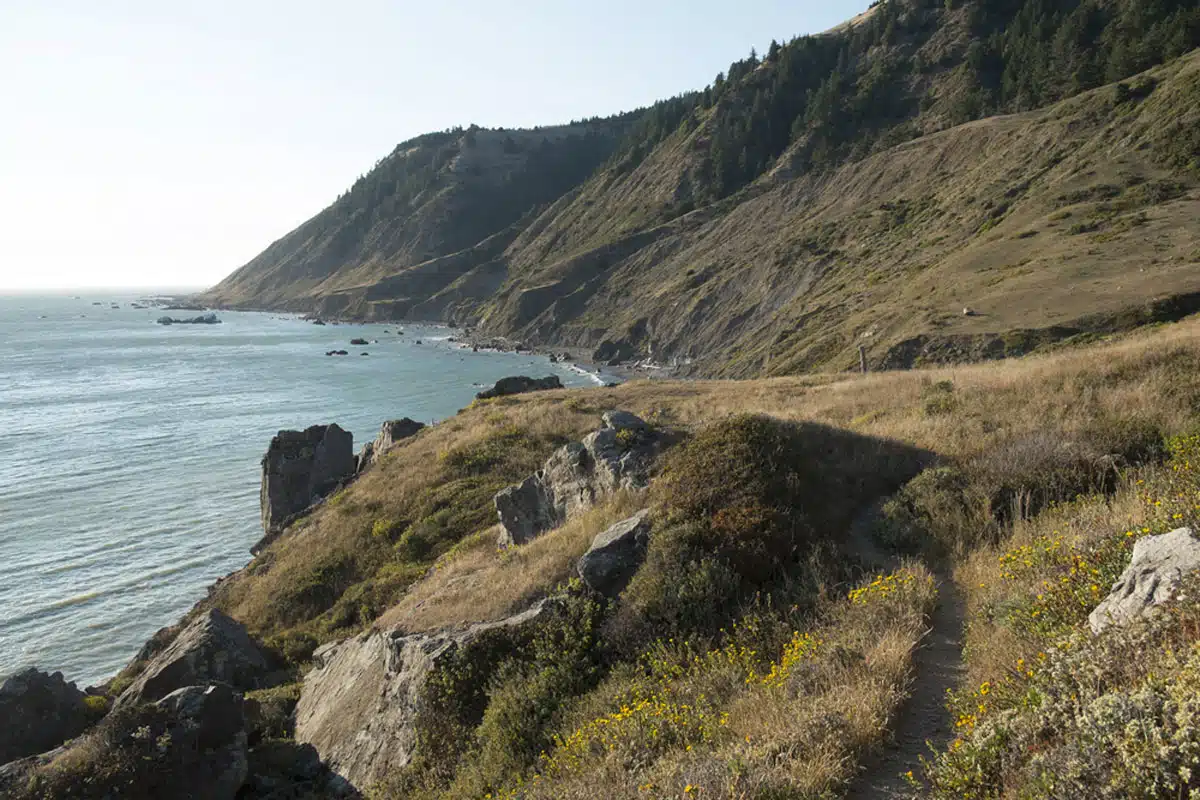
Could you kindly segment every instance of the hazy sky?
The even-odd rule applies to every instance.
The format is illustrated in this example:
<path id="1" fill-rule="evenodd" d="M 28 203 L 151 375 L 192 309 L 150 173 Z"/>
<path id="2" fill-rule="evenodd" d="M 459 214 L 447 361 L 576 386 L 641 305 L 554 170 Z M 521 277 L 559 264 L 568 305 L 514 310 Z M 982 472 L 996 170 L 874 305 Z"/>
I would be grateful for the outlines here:
<path id="1" fill-rule="evenodd" d="M 489 127 L 546 124 L 625 110 L 704 85 L 753 46 L 763 52 L 770 41 L 826 29 L 864 9 L 868 0 L 590 0 L 325 0 L 0 0 L 0 289 L 102 286 L 200 286 L 214 283 L 330 202 L 398 142 L 421 133 L 474 123 Z"/>

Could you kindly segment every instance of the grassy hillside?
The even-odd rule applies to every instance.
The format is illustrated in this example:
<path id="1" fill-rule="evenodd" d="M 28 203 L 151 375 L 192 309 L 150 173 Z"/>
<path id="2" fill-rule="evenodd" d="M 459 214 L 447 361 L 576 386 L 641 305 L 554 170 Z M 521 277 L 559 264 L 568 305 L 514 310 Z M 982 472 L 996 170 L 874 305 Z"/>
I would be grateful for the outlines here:
<path id="1" fill-rule="evenodd" d="M 1059 681 L 1083 681 L 1071 640 L 1113 672 L 1072 709 L 1118 692 L 1148 691 L 1178 672 L 1184 688 L 1195 629 L 1186 608 L 1163 629 L 1135 629 L 1093 641 L 1080 633 L 1099 587 L 1121 570 L 1136 537 L 1197 521 L 1192 431 L 1200 421 L 1200 322 L 1192 319 L 1047 355 L 981 365 L 874 374 L 737 381 L 633 383 L 611 388 L 552 391 L 482 402 L 402 444 L 349 489 L 275 541 L 245 569 L 219 584 L 210 598 L 301 669 L 316 645 L 374 625 L 416 633 L 504 617 L 552 594 L 564 602 L 562 613 L 510 643 L 489 639 L 488 654 L 464 653 L 435 682 L 417 760 L 373 790 L 379 797 L 593 797 L 600 787 L 611 797 L 817 797 L 874 787 L 902 764 L 941 796 L 1019 796 L 1042 785 L 1053 766 L 1085 760 L 1085 729 L 1071 728 L 1054 741 L 1052 762 L 1035 761 L 1009 743 L 1037 738 L 1045 721 L 1030 692 L 1062 697 Z M 679 442 L 663 455 L 648 493 L 622 493 L 517 551 L 497 552 L 491 494 L 532 471 L 555 445 L 591 430 L 608 407 L 635 410 Z M 616 603 L 604 604 L 572 582 L 573 565 L 597 531 L 648 504 L 658 520 L 647 561 Z M 945 711 L 914 653 L 929 625 L 963 624 L 945 610 L 960 603 L 967 625 L 946 633 L 963 676 Z M 877 764 L 890 728 L 905 724 L 906 696 L 925 692 L 958 738 L 922 733 L 915 750 Z M 1153 759 L 1107 750 L 1074 789 L 1112 780 L 1124 797 L 1146 768 L 1165 774 Z M 1155 653 L 1132 671 L 1118 664 L 1126 637 Z M 1188 763 L 1187 733 L 1171 763 Z M 1082 559 L 1089 572 L 1064 572 Z"/>
<path id="2" fill-rule="evenodd" d="M 606 348 L 607 353 L 673 362 L 692 374 L 748 377 L 850 367 L 861 344 L 874 364 L 959 361 L 1019 354 L 1074 335 L 1113 331 L 1194 311 L 1200 240 L 1196 227 L 1200 62 L 1187 52 L 1200 43 L 1200 15 L 1190 3 L 972 0 L 948 3 L 889 0 L 851 24 L 819 36 L 801 37 L 733 64 L 707 87 L 626 116 L 543 131 L 461 131 L 424 137 L 402 145 L 344 197 L 207 294 L 209 302 L 310 310 L 367 318 L 450 319 L 538 343 Z"/>

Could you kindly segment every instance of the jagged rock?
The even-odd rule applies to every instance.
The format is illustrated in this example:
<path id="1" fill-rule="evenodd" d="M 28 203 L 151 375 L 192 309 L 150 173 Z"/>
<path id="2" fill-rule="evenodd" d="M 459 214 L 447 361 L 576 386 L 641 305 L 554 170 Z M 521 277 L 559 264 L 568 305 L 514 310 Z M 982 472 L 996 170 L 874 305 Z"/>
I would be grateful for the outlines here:
<path id="1" fill-rule="evenodd" d="M 369 341 L 363 338 L 354 338 L 349 342 L 353 346 L 364 346 L 369 344 Z"/>
<path id="2" fill-rule="evenodd" d="M 421 705 L 424 686 L 431 672 L 448 657 L 483 634 L 501 627 L 517 628 L 534 623 L 551 609 L 551 601 L 544 601 L 523 612 L 500 621 L 476 624 L 462 631 L 404 635 L 397 631 L 374 631 L 320 648 L 314 654 L 315 667 L 306 676 L 296 712 L 296 742 L 313 744 L 324 762 L 336 773 L 358 788 L 372 785 L 389 772 L 409 764 L 416 746 L 416 721 Z"/>
<path id="3" fill-rule="evenodd" d="M 355 469 L 356 473 L 361 473 L 374 462 L 375 456 L 375 443 L 371 441 L 364 444 L 358 455 L 356 456 Z"/>
<path id="4" fill-rule="evenodd" d="M 546 530 L 555 526 L 557 518 L 554 511 L 553 500 L 546 494 L 545 485 L 539 476 L 535 475 L 518 484 L 502 490 L 495 496 L 494 501 L 501 524 L 499 543 L 502 547 L 524 544 Z"/>
<path id="5" fill-rule="evenodd" d="M 425 424 L 406 417 L 401 419 L 388 421 L 383 424 L 379 433 L 374 441 L 365 444 L 358 458 L 358 472 L 362 471 L 389 450 L 398 442 L 414 436 L 424 428 Z"/>
<path id="6" fill-rule="evenodd" d="M 1093 633 L 1099 633 L 1111 625 L 1121 625 L 1150 613 L 1155 607 L 1171 599 L 1185 575 L 1200 568 L 1200 540 L 1196 539 L 1191 528 L 1180 528 L 1165 534 L 1145 537 L 1135 543 L 1131 562 L 1114 584 L 1110 593 L 1089 615 L 1089 624 Z"/>
<path id="7" fill-rule="evenodd" d="M 576 569 L 582 580 L 592 589 L 607 596 L 614 596 L 619 593 L 633 576 L 644 559 L 650 534 L 649 510 L 644 509 L 632 517 L 617 523 L 595 537 L 589 549 L 580 559 Z"/>
<path id="8" fill-rule="evenodd" d="M 649 481 L 649 471 L 658 442 L 652 428 L 643 420 L 629 412 L 611 411 L 603 414 L 603 427 L 587 436 L 580 442 L 565 445 L 553 453 L 539 472 L 519 484 L 502 490 L 494 499 L 501 526 L 498 542 L 502 547 L 523 544 L 591 507 L 599 497 L 623 488 L 633 489 L 644 488 Z"/>
<path id="9" fill-rule="evenodd" d="M 11 675 L 0 686 L 0 765 L 49 750 L 82 733 L 89 723 L 89 716 L 84 701 L 84 693 L 72 683 L 66 682 L 61 672 L 47 674 L 31 667 Z"/>
<path id="10" fill-rule="evenodd" d="M 185 686 L 162 698 L 156 704 L 174 717 L 171 733 L 172 746 L 182 749 L 199 760 L 188 766 L 188 785 L 180 787 L 179 797 L 234 798 L 246 779 L 248 772 L 247 741 L 242 697 L 227 686 L 222 685 Z"/>
<path id="11" fill-rule="evenodd" d="M 354 475 L 356 467 L 352 435 L 335 424 L 313 426 L 304 431 L 280 431 L 272 440 L 262 460 L 262 480 L 260 498 L 263 528 L 268 535 L 278 533 L 290 519 L 333 491 L 346 479 Z"/>
<path id="12" fill-rule="evenodd" d="M 476 394 L 477 399 L 488 399 L 503 396 L 542 390 L 558 389 L 563 388 L 559 377 L 552 375 L 539 379 L 532 378 L 525 376 L 512 376 L 499 379 L 491 389 Z"/>
<path id="13" fill-rule="evenodd" d="M 251 639 L 242 625 L 219 611 L 210 609 L 199 616 L 179 632 L 172 643 L 155 656 L 117 700 L 116 706 L 155 701 L 182 687 L 212 683 L 228 684 L 239 689 L 255 688 L 258 682 L 269 670 L 268 661 L 260 649 Z"/>
<path id="14" fill-rule="evenodd" d="M 158 324 L 165 325 L 187 324 L 206 325 L 220 324 L 221 320 L 214 313 L 210 313 L 191 318 L 173 318 L 169 316 L 164 316 L 157 319 Z"/>

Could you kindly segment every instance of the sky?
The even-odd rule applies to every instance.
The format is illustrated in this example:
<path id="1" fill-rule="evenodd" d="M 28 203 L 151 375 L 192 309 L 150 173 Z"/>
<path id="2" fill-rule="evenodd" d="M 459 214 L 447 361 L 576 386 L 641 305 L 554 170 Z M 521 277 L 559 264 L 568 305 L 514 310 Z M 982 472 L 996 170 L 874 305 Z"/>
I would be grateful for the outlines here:
<path id="1" fill-rule="evenodd" d="M 626 111 L 707 84 L 732 61 L 793 36 L 825 30 L 865 9 L 869 0 L 587 0 L 324 0 L 0 0 L 0 290 L 101 287 L 198 287 L 212 285 L 329 203 L 401 140 L 454 126 L 521 127 Z"/>

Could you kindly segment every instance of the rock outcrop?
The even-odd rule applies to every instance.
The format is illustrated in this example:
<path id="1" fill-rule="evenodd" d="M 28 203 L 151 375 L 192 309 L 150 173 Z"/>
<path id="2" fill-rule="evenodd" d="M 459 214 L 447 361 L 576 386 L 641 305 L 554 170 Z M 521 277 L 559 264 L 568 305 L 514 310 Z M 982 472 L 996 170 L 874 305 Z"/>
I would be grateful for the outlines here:
<path id="1" fill-rule="evenodd" d="M 1165 534 L 1145 537 L 1135 543 L 1131 563 L 1114 584 L 1110 593 L 1089 615 L 1089 624 L 1093 633 L 1099 633 L 1111 625 L 1121 625 L 1148 614 L 1157 606 L 1171 599 L 1182 580 L 1189 573 L 1200 568 L 1200 542 L 1189 528 L 1180 528 Z"/>
<path id="2" fill-rule="evenodd" d="M 173 318 L 169 316 L 164 316 L 157 319 L 157 323 L 163 325 L 179 325 L 183 324 L 206 325 L 220 324 L 221 320 L 214 313 L 210 313 L 191 318 Z"/>
<path id="3" fill-rule="evenodd" d="M 245 690 L 257 687 L 260 680 L 268 673 L 270 665 L 266 657 L 240 624 L 220 611 L 210 609 L 199 616 L 179 632 L 170 645 L 154 656 L 117 700 L 117 706 L 155 701 L 183 687 L 203 684 L 218 683 Z"/>
<path id="4" fill-rule="evenodd" d="M 407 635 L 397 631 L 374 631 L 318 649 L 314 654 L 315 668 L 307 674 L 296 712 L 296 742 L 313 744 L 324 762 L 335 772 L 358 788 L 374 784 L 389 771 L 405 766 L 413 757 L 417 736 L 416 722 L 421 706 L 425 684 L 432 671 L 449 656 L 487 632 L 502 628 L 516 629 L 532 624 L 551 610 L 551 601 L 544 601 L 523 612 L 500 621 L 476 624 L 462 631 Z"/>
<path id="5" fill-rule="evenodd" d="M 389 450 L 398 442 L 414 436 L 424 428 L 425 424 L 406 417 L 401 419 L 388 421 L 383 424 L 379 433 L 374 441 L 365 444 L 357 459 L 357 470 L 361 472 Z"/>
<path id="6" fill-rule="evenodd" d="M 582 580 L 593 590 L 610 597 L 619 594 L 636 572 L 645 557 L 650 535 L 649 509 L 644 509 L 633 516 L 615 524 L 595 537 L 589 549 L 580 559 L 576 568 Z"/>
<path id="7" fill-rule="evenodd" d="M 356 463 L 352 435 L 335 424 L 313 426 L 303 431 L 280 431 L 272 440 L 262 460 L 261 513 L 263 528 L 268 537 L 281 531 L 292 518 L 337 488 L 342 482 L 355 474 Z M 256 545 L 256 550 L 265 545 L 265 541 Z"/>
<path id="8" fill-rule="evenodd" d="M 191 796 L 218 799 L 235 797 L 248 776 L 247 738 L 242 697 L 226 685 L 198 685 L 181 688 L 160 699 L 157 704 L 174 718 L 170 730 L 172 746 L 190 755 L 195 761 L 187 765 L 188 785 L 180 787 L 180 797 Z"/>
<path id="9" fill-rule="evenodd" d="M 553 453 L 539 472 L 519 484 L 504 489 L 495 496 L 495 503 L 501 526 L 499 544 L 505 547 L 524 543 L 592 506 L 597 498 L 623 488 L 634 489 L 646 487 L 649 480 L 649 470 L 658 447 L 658 437 L 644 420 L 626 411 L 608 411 L 603 416 L 603 427 L 587 436 L 580 442 L 567 444 Z"/>
<path id="10" fill-rule="evenodd" d="M 486 399 L 535 391 L 563 388 L 560 379 L 556 376 L 552 375 L 539 379 L 532 378 L 525 376 L 514 376 L 502 378 L 490 389 L 481 392 L 476 395 L 477 399 Z"/>
<path id="11" fill-rule="evenodd" d="M 62 673 L 47 674 L 31 667 L 11 675 L 0 687 L 0 765 L 49 750 L 82 733 L 90 721 L 83 694 L 73 683 L 65 681 Z"/>

